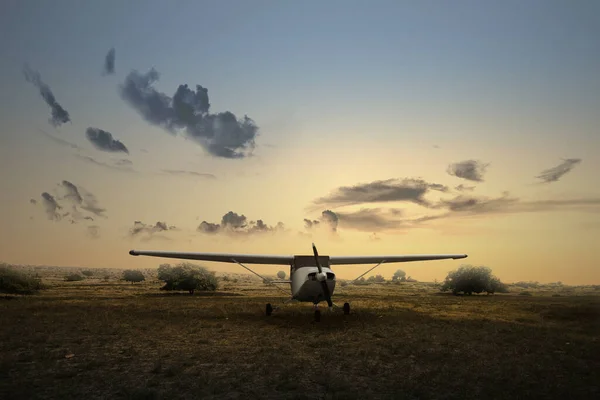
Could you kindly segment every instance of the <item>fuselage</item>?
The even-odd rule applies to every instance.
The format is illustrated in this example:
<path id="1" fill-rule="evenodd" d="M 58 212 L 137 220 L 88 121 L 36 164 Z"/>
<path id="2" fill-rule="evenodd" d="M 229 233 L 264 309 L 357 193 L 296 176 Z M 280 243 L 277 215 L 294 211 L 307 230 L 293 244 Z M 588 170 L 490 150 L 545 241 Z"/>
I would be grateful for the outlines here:
<path id="1" fill-rule="evenodd" d="M 325 300 L 323 292 L 322 282 L 318 280 L 318 268 L 315 266 L 304 266 L 300 267 L 292 268 L 290 273 L 292 298 L 298 301 L 305 302 L 311 302 L 315 304 Z M 331 295 L 333 295 L 336 283 L 336 278 L 334 272 L 328 267 L 323 266 L 322 271 L 326 276 L 326 281 Z"/>

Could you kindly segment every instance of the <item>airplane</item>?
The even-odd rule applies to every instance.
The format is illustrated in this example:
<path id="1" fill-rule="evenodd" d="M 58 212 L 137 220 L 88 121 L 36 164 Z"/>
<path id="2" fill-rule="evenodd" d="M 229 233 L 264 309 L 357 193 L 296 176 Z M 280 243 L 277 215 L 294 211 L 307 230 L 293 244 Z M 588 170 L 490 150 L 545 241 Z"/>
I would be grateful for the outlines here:
<path id="1" fill-rule="evenodd" d="M 236 263 L 266 281 L 269 281 L 243 264 L 257 264 L 290 265 L 290 280 L 273 281 L 270 283 L 290 283 L 291 297 L 286 303 L 293 301 L 313 303 L 315 312 L 315 320 L 320 322 L 319 302 L 326 301 L 330 311 L 333 307 L 332 297 L 336 284 L 336 276 L 330 265 L 357 264 L 377 264 L 354 280 L 354 282 L 383 263 L 390 263 L 467 258 L 467 254 L 441 254 L 354 256 L 320 256 L 314 243 L 312 243 L 313 255 L 269 255 L 247 254 L 213 253 L 181 252 L 134 250 L 130 250 L 129 254 L 133 256 L 145 256 L 206 261 Z M 271 304 L 266 303 L 266 315 L 270 316 L 274 310 Z M 350 314 L 350 305 L 347 301 L 343 307 L 344 314 Z"/>

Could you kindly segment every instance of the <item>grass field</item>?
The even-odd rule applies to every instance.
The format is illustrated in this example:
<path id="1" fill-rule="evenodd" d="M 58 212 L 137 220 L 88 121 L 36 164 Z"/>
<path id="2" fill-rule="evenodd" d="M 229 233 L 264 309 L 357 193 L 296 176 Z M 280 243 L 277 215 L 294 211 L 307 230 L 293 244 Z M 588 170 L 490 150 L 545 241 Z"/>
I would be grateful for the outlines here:
<path id="1" fill-rule="evenodd" d="M 432 284 L 411 283 L 337 287 L 333 298 L 339 305 L 348 300 L 352 306 L 351 314 L 323 312 L 321 322 L 315 323 L 310 303 L 285 305 L 268 318 L 264 314 L 265 303 L 282 304 L 285 294 L 252 278 L 222 283 L 217 293 L 182 294 L 159 292 L 160 282 L 127 283 L 110 278 L 65 283 L 57 273 L 40 271 L 49 288 L 35 295 L 7 297 L 0 301 L 0 398 L 5 399 L 116 399 L 213 399 L 261 398 L 270 399 L 463 399 L 481 397 L 496 399 L 532 398 L 600 399 L 600 291 L 567 288 L 547 290 L 529 290 L 531 295 L 520 295 L 523 290 L 500 295 L 457 296 L 439 293 Z"/>

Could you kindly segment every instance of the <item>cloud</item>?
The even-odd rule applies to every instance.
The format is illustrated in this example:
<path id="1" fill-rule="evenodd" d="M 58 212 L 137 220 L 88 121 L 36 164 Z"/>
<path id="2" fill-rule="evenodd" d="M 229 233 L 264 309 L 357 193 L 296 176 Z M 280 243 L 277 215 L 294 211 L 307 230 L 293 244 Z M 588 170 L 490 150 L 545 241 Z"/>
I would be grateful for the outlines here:
<path id="1" fill-rule="evenodd" d="M 479 182 L 483 182 L 483 177 L 489 164 L 484 164 L 479 161 L 475 160 L 467 160 L 460 162 L 454 163 L 449 165 L 447 169 L 447 173 L 454 176 L 468 180 L 473 181 Z"/>
<path id="2" fill-rule="evenodd" d="M 160 127 L 173 135 L 182 130 L 190 138 L 199 144 L 210 154 L 216 157 L 229 158 L 244 158 L 250 155 L 255 146 L 255 139 L 258 133 L 258 128 L 252 120 L 246 116 L 239 119 L 232 113 L 228 111 L 213 114 L 209 112 L 210 105 L 207 89 L 199 85 L 193 90 L 186 84 L 179 85 L 173 97 L 156 90 L 152 85 L 159 80 L 159 74 L 156 70 L 152 69 L 144 74 L 134 70 L 129 73 L 124 82 L 119 88 L 122 99 L 134 108 L 147 122 Z"/>
<path id="3" fill-rule="evenodd" d="M 49 121 L 52 125 L 56 127 L 71 121 L 69 114 L 57 101 L 49 86 L 41 80 L 39 72 L 31 70 L 26 64 L 23 68 L 23 73 L 26 80 L 38 88 L 41 96 L 51 109 L 51 118 Z"/>
<path id="4" fill-rule="evenodd" d="M 133 237 L 144 236 L 148 239 L 154 238 L 155 234 L 164 232 L 177 230 L 176 226 L 170 226 L 165 222 L 156 222 L 155 225 L 149 225 L 144 223 L 140 221 L 135 221 L 132 228 L 130 228 L 129 234 Z"/>
<path id="5" fill-rule="evenodd" d="M 49 139 L 55 143 L 65 147 L 69 147 L 76 150 L 81 150 L 81 148 L 75 144 L 65 140 L 57 137 L 51 134 L 46 132 L 43 130 L 38 128 L 38 131 L 42 133 L 41 134 Z"/>
<path id="6" fill-rule="evenodd" d="M 96 225 L 90 225 L 92 226 L 88 226 L 86 232 L 87 236 L 92 239 L 96 239 L 100 237 L 100 227 Z"/>
<path id="7" fill-rule="evenodd" d="M 163 172 L 169 174 L 173 175 L 188 176 L 198 177 L 212 179 L 216 179 L 216 176 L 212 174 L 208 173 L 201 173 L 193 171 L 181 170 L 165 170 L 164 168 Z"/>
<path id="8" fill-rule="evenodd" d="M 31 197 L 30 202 L 31 204 L 35 205 L 37 204 L 37 200 L 36 200 L 32 198 Z"/>
<path id="9" fill-rule="evenodd" d="M 543 200 L 528 201 L 513 197 L 506 191 L 502 196 L 498 197 L 476 196 L 470 196 L 460 195 L 448 200 L 442 200 L 434 207 L 447 210 L 445 214 L 426 216 L 414 221 L 416 222 L 424 222 L 439 219 L 468 216 L 499 215 L 559 211 L 567 211 L 600 212 L 600 198 L 582 198 Z"/>
<path id="10" fill-rule="evenodd" d="M 457 186 L 456 185 L 455 190 L 461 192 L 469 191 L 473 191 L 475 188 L 475 186 L 466 186 L 462 184 L 461 184 Z"/>
<path id="11" fill-rule="evenodd" d="M 402 180 L 395 179 L 381 180 L 368 183 L 362 183 L 352 186 L 346 186 L 340 187 L 328 196 L 319 198 L 312 203 L 316 206 L 342 206 L 381 202 L 396 202 L 405 201 L 428 207 L 432 204 L 423 197 L 432 190 L 436 191 L 445 192 L 449 190 L 447 186 L 435 183 L 428 183 L 421 179 L 406 178 Z"/>
<path id="12" fill-rule="evenodd" d="M 42 199 L 42 204 L 44 208 L 47 215 L 48 219 L 57 221 L 61 219 L 61 215 L 57 212 L 62 208 L 53 196 L 47 192 L 43 192 L 41 195 Z"/>
<path id="13" fill-rule="evenodd" d="M 74 154 L 74 156 L 85 162 L 89 163 L 105 168 L 118 171 L 125 172 L 138 172 L 131 167 L 132 163 L 130 161 L 126 162 L 123 160 L 116 160 L 113 164 L 109 164 L 98 160 L 93 157 L 85 155 L 78 154 Z"/>
<path id="14" fill-rule="evenodd" d="M 105 217 L 106 209 L 100 207 L 96 198 L 93 194 L 78 186 L 64 179 L 61 183 L 61 187 L 66 193 L 63 198 L 71 203 L 74 207 L 73 214 L 78 211 L 77 207 L 100 217 Z M 88 219 L 82 216 L 81 215 L 80 219 Z"/>
<path id="15" fill-rule="evenodd" d="M 241 215 L 231 211 L 222 216 L 221 224 L 204 221 L 197 227 L 197 231 L 206 234 L 217 234 L 221 233 L 229 235 L 235 235 L 239 236 L 266 233 L 284 232 L 284 226 L 282 222 L 278 222 L 278 224 L 274 226 L 269 226 L 261 219 L 254 221 L 249 221 L 245 215 Z"/>
<path id="16" fill-rule="evenodd" d="M 109 50 L 105 57 L 103 68 L 103 75 L 110 75 L 115 73 L 115 49 L 114 47 L 110 49 Z"/>
<path id="17" fill-rule="evenodd" d="M 569 172 L 577 165 L 583 161 L 580 159 L 566 159 L 560 164 L 554 167 L 545 170 L 540 173 L 536 178 L 540 179 L 545 183 L 555 182 L 559 180 L 563 176 Z"/>
<path id="18" fill-rule="evenodd" d="M 376 231 L 382 231 L 397 230 L 404 227 L 403 214 L 401 210 L 395 208 L 387 209 L 375 208 L 371 209 L 367 208 L 363 208 L 359 210 L 351 212 L 337 212 L 340 228 L 371 232 Z"/>
<path id="19" fill-rule="evenodd" d="M 96 149 L 109 152 L 123 152 L 129 154 L 129 150 L 127 148 L 123 143 L 116 139 L 114 139 L 111 133 L 98 128 L 88 127 L 86 131 L 86 136 L 89 141 L 93 144 Z"/>

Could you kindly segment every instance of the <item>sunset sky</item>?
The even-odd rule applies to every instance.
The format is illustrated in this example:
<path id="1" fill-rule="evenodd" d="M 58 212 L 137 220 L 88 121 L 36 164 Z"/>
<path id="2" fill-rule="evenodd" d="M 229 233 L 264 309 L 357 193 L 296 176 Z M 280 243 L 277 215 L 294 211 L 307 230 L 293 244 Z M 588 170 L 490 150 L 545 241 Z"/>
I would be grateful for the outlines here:
<path id="1" fill-rule="evenodd" d="M 4 1 L 0 15 L 0 76 L 2 103 L 0 110 L 0 166 L 1 196 L 0 261 L 21 264 L 103 267 L 154 267 L 173 260 L 128 256 L 129 249 L 247 253 L 310 254 L 313 240 L 322 255 L 466 253 L 469 259 L 384 265 L 373 271 L 389 278 L 399 267 L 418 280 L 440 280 L 463 263 L 488 266 L 505 282 L 529 280 L 575 284 L 600 283 L 600 2 L 596 1 L 329 1 L 40 1 Z M 355 278 L 371 266 L 336 266 L 340 278 Z M 247 272 L 236 265 L 204 263 L 215 271 Z M 274 273 L 286 267 L 258 266 L 257 271 Z"/>

